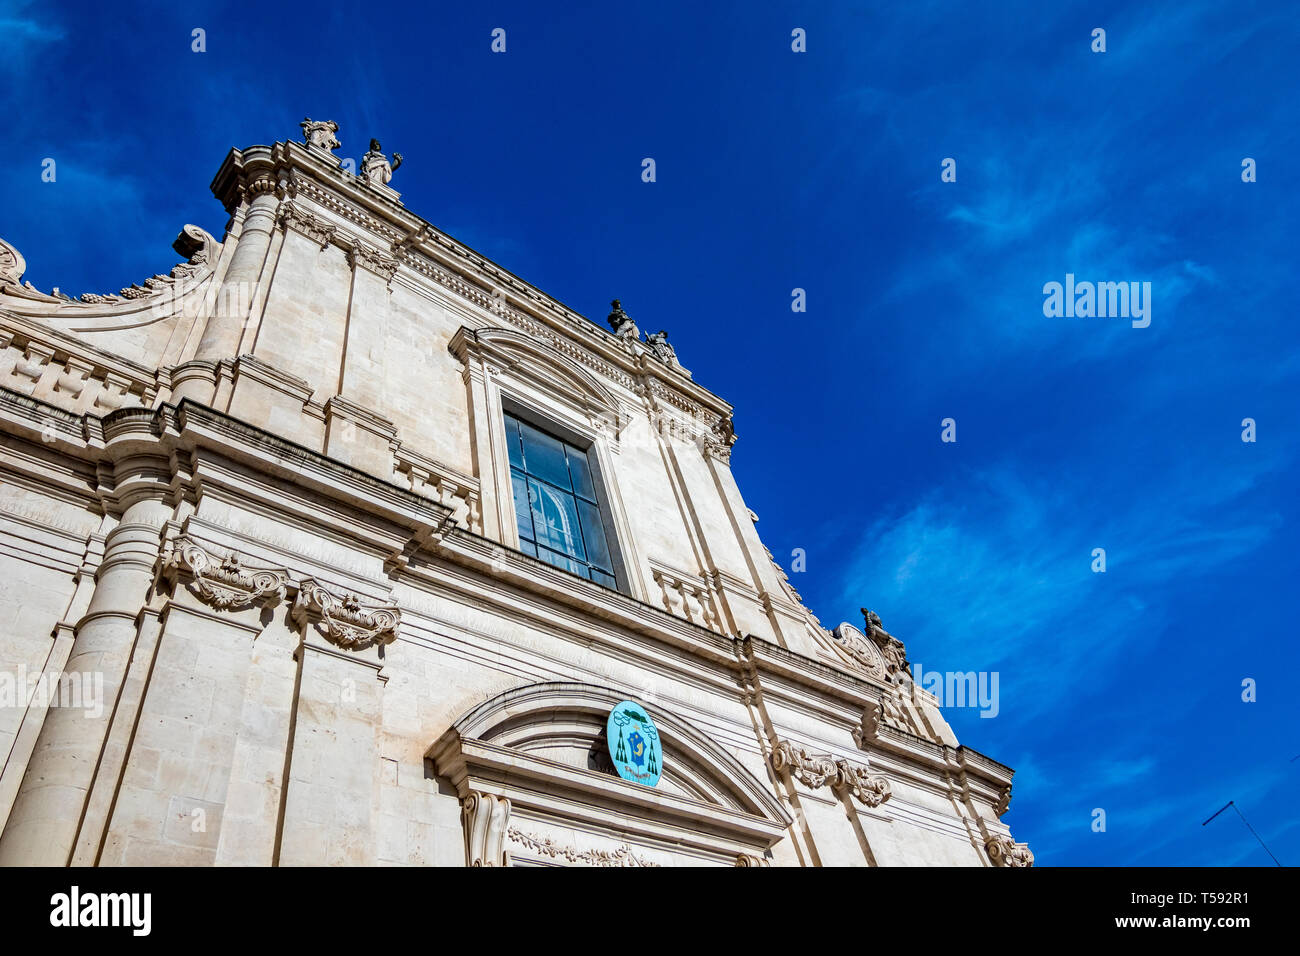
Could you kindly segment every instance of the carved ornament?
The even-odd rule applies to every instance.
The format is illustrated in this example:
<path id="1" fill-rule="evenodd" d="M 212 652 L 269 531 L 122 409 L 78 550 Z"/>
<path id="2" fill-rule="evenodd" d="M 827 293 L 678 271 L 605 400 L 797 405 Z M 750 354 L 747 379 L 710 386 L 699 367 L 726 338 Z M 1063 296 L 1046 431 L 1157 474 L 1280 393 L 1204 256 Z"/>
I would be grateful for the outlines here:
<path id="1" fill-rule="evenodd" d="M 621 845 L 613 850 L 602 850 L 598 849 L 580 850 L 574 847 L 558 844 L 550 838 L 542 838 L 511 827 L 507 833 L 511 840 L 533 852 L 556 859 L 562 859 L 571 863 L 584 864 L 597 867 L 659 867 L 659 864 L 639 858 L 627 844 Z"/>
<path id="2" fill-rule="evenodd" d="M 178 571 L 188 573 L 193 579 L 193 584 L 200 597 L 213 606 L 221 609 L 234 610 L 248 607 L 260 602 L 276 602 L 284 599 L 289 581 L 289 573 L 286 569 L 252 568 L 244 566 L 240 558 L 233 552 L 219 559 L 184 535 L 172 542 L 170 552 L 164 559 L 163 568 L 174 576 Z"/>
<path id="3" fill-rule="evenodd" d="M 361 650 L 376 644 L 388 644 L 395 640 L 400 622 L 400 609 L 394 605 L 363 605 L 357 595 L 349 593 L 338 598 L 313 579 L 307 578 L 300 582 L 298 596 L 292 612 L 294 620 L 302 624 L 315 620 L 332 643 L 349 650 Z"/>

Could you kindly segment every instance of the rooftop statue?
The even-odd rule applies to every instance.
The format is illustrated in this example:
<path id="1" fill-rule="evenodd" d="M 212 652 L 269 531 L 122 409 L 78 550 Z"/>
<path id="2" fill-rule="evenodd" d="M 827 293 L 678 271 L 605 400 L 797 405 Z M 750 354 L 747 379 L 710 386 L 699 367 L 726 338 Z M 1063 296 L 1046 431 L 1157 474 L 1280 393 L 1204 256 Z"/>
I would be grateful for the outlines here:
<path id="1" fill-rule="evenodd" d="M 616 299 L 611 302 L 612 310 L 607 319 L 609 324 L 615 335 L 634 340 L 638 340 L 640 336 L 639 330 L 629 315 L 622 309 L 620 300 Z"/>
<path id="2" fill-rule="evenodd" d="M 309 145 L 328 150 L 338 149 L 342 145 L 335 135 L 339 128 L 337 123 L 333 121 L 313 121 L 309 116 L 300 123 L 306 141 Z"/>
<path id="3" fill-rule="evenodd" d="M 391 165 L 386 157 L 378 140 L 371 138 L 369 151 L 363 156 L 360 172 L 361 177 L 370 185 L 385 186 L 391 181 L 394 171 L 399 168 L 403 160 L 401 153 L 394 153 Z"/>

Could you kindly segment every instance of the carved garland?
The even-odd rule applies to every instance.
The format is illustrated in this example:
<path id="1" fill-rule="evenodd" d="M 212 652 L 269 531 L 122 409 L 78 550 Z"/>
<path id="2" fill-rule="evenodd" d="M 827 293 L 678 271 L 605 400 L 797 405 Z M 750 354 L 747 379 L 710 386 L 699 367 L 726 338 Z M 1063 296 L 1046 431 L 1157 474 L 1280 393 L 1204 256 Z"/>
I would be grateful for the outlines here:
<path id="1" fill-rule="evenodd" d="M 860 802 L 873 809 L 890 799 L 893 791 L 889 782 L 884 776 L 870 774 L 869 767 L 827 754 L 815 754 L 787 740 L 780 740 L 774 747 L 770 758 L 773 769 L 780 771 L 787 768 L 796 780 L 813 790 L 829 785 L 832 789 L 846 791 Z"/>
<path id="2" fill-rule="evenodd" d="M 218 559 L 187 537 L 183 536 L 174 541 L 163 565 L 173 576 L 179 572 L 185 572 L 192 576 L 195 589 L 206 602 L 217 608 L 233 610 L 244 608 L 263 601 L 279 601 L 285 599 L 290 574 L 285 569 L 247 568 L 236 554 L 232 553 Z"/>
<path id="3" fill-rule="evenodd" d="M 341 647 L 352 650 L 361 650 L 378 643 L 388 644 L 395 640 L 400 622 L 400 609 L 395 606 L 364 606 L 356 594 L 349 593 L 340 598 L 332 594 L 313 579 L 307 578 L 300 583 L 292 614 L 294 620 L 304 625 L 315 618 L 329 640 Z"/>
<path id="4" fill-rule="evenodd" d="M 659 867 L 659 864 L 639 858 L 635 855 L 630 846 L 624 844 L 611 851 L 595 849 L 589 850 L 579 850 L 573 847 L 557 844 L 550 838 L 542 838 L 511 827 L 507 832 L 509 839 L 536 853 L 556 859 L 563 859 L 573 863 L 583 863 L 598 867 Z"/>

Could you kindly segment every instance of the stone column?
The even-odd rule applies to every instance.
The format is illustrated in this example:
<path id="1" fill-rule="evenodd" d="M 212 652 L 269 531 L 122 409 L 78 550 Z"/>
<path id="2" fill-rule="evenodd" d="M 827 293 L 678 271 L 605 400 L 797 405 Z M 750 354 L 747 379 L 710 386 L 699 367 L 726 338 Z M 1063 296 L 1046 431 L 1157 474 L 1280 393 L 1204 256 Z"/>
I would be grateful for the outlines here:
<path id="1" fill-rule="evenodd" d="M 274 232 L 279 201 L 275 191 L 275 183 L 268 170 L 260 170 L 244 184 L 244 195 L 251 198 L 245 212 L 238 240 L 194 358 L 200 360 L 214 361 L 236 357 L 243 333 L 250 316 L 254 296 Z"/>
<path id="2" fill-rule="evenodd" d="M 152 478 L 165 472 L 167 461 L 135 457 L 129 461 L 133 475 L 117 483 L 123 509 L 119 523 L 106 536 L 104 557 L 86 613 L 78 622 L 63 678 L 81 685 L 84 701 L 93 694 L 94 707 L 51 707 L 40 732 L 24 778 L 0 842 L 0 865 L 67 865 L 109 728 L 117 696 L 125 677 L 137 633 L 137 620 L 153 583 L 160 545 L 160 530 L 172 511 L 161 498 L 165 488 Z"/>

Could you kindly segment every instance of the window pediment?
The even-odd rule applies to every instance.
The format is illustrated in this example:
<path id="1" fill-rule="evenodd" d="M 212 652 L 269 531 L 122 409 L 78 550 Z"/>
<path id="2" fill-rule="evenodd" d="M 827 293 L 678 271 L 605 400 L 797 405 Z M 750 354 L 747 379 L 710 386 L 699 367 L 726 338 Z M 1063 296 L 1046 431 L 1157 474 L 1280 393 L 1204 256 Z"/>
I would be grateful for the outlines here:
<path id="1" fill-rule="evenodd" d="M 612 393 L 577 363 L 552 346 L 512 330 L 496 328 L 469 329 L 462 327 L 450 343 L 451 349 L 463 363 L 476 356 L 481 360 L 494 365 L 502 372 L 514 375 L 527 382 L 538 384 L 555 395 L 563 398 L 590 414 L 602 412 L 617 416 L 619 403 Z"/>

